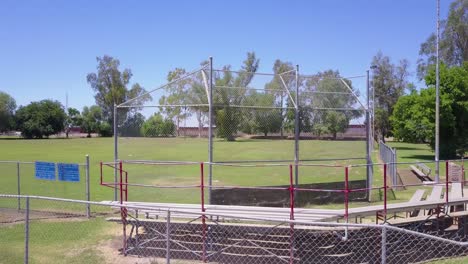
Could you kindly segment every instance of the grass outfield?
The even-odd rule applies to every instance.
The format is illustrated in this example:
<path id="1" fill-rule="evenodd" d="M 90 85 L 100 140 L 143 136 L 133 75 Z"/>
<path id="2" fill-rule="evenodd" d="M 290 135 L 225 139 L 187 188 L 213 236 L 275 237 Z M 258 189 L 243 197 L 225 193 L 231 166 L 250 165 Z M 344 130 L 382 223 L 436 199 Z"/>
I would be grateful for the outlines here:
<path id="1" fill-rule="evenodd" d="M 99 161 L 111 161 L 113 157 L 113 138 L 77 138 L 73 139 L 24 140 L 0 140 L 0 160 L 10 160 L 33 161 L 37 160 L 61 162 L 84 162 L 86 153 L 90 155 L 91 163 L 91 200 L 97 201 L 113 199 L 113 190 L 99 185 Z M 153 139 L 145 138 L 121 138 L 119 142 L 119 155 L 121 159 L 150 160 L 206 161 L 208 156 L 208 145 L 206 139 L 176 138 Z M 234 142 L 227 142 L 219 140 L 214 142 L 214 161 L 253 160 L 293 160 L 294 140 L 241 140 Z M 288 162 L 281 167 L 245 168 L 218 166 L 213 166 L 213 185 L 265 186 L 289 184 L 289 173 Z M 200 180 L 200 165 L 170 166 L 127 165 L 123 168 L 129 172 L 129 182 L 164 186 L 175 185 L 198 185 Z M 34 165 L 21 165 L 21 193 L 26 194 L 84 199 L 84 179 L 79 183 L 71 183 L 43 181 L 34 179 Z M 313 159 L 355 157 L 364 157 L 365 144 L 361 141 L 313 141 L 300 141 L 300 154 L 302 159 Z M 199 203 L 199 192 L 193 189 L 180 189 L 174 190 L 137 187 L 130 187 L 129 199 L 136 200 L 164 202 Z M 344 168 L 304 167 L 300 169 L 300 183 L 339 182 L 344 180 Z M 0 180 L 0 193 L 17 193 L 16 164 L 0 164 L 1 175 Z M 355 168 L 350 171 L 350 179 L 365 179 L 365 168 Z M 364 163 L 364 160 L 347 160 L 335 162 L 315 162 L 336 165 L 346 165 L 352 163 Z M 113 170 L 108 168 L 104 170 L 105 181 L 113 181 Z M 205 168 L 205 183 L 208 182 L 208 168 Z"/>
<path id="2" fill-rule="evenodd" d="M 101 216 L 87 220 L 36 220 L 31 222 L 30 261 L 34 263 L 138 263 L 143 260 L 120 257 L 117 250 L 120 245 L 121 233 L 119 225 L 107 223 Z M 112 199 L 112 191 L 99 185 L 99 161 L 112 161 L 113 143 L 111 138 L 86 139 L 16 140 L 0 140 L 0 160 L 15 160 L 30 161 L 39 160 L 69 162 L 83 162 L 85 153 L 91 155 L 91 199 L 98 201 Z M 207 140 L 189 139 L 122 139 L 120 152 L 123 159 L 188 160 L 203 160 L 207 155 Z M 237 142 L 215 142 L 217 160 L 291 159 L 292 141 L 264 140 L 246 140 Z M 289 171 L 287 167 L 259 168 L 232 168 L 214 166 L 214 185 L 238 184 L 250 186 L 288 184 Z M 198 184 L 199 176 L 199 166 L 165 167 L 126 165 L 125 169 L 130 171 L 130 181 L 162 185 Z M 85 184 L 39 181 L 33 178 L 33 165 L 23 165 L 21 169 L 23 193 L 83 199 Z M 302 141 L 301 146 L 301 156 L 307 159 L 353 157 L 364 148 L 364 142 L 314 141 Z M 0 263 L 22 263 L 24 252 L 24 223 L 0 225 L 0 248 Z M 130 194 L 130 199 L 139 200 L 199 203 L 199 190 L 165 190 L 133 187 Z M 340 168 L 304 167 L 301 171 L 301 183 L 314 182 L 343 181 L 344 171 Z M 423 145 L 395 143 L 389 143 L 398 149 L 399 161 L 414 161 L 431 155 L 430 149 Z M 0 193 L 16 193 L 16 166 L 0 164 Z M 396 193 L 394 202 L 404 201 L 409 199 L 416 188 L 410 188 Z M 365 170 L 352 168 L 350 172 L 350 179 L 365 179 Z M 38 208 L 45 204 L 46 207 L 64 210 L 63 205 L 53 206 L 45 202 L 33 202 L 31 207 Z M 375 167 L 374 185 L 381 185 L 382 169 Z M 456 259 L 435 261 L 430 263 L 455 263 L 466 261 L 466 257 Z M 361 161 L 319 162 L 340 165 L 362 163 Z M 66 204 L 67 210 L 82 209 L 82 205 Z M 112 170 L 108 169 L 105 173 L 108 180 L 112 180 Z M 342 204 L 321 206 L 321 207 L 336 208 L 343 208 Z M 14 207 L 16 202 L 13 198 L 8 200 L 9 207 Z M 364 206 L 370 203 L 354 203 L 350 206 Z M 372 157 L 377 160 L 376 152 Z"/>

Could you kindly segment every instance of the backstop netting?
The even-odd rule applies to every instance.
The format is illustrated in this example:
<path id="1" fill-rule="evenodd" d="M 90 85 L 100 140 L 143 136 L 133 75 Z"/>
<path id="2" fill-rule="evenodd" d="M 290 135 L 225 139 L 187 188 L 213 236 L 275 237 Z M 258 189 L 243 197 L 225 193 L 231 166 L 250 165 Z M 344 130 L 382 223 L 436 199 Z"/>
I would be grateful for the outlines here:
<path id="1" fill-rule="evenodd" d="M 172 166 L 168 169 L 160 166 L 138 166 L 156 161 L 185 162 L 205 162 L 205 185 L 211 188 L 209 197 L 211 203 L 235 204 L 282 205 L 287 197 L 271 195 L 279 187 L 289 188 L 290 180 L 289 164 L 293 164 L 293 184 L 297 187 L 320 189 L 343 189 L 344 170 L 335 168 L 355 164 L 367 164 L 366 133 L 366 110 L 360 97 L 365 83 L 363 77 L 343 78 L 336 72 L 326 72 L 311 76 L 299 75 L 296 70 L 272 74 L 232 70 L 228 67 L 213 69 L 208 65 L 190 73 L 177 69 L 168 74 L 169 83 L 117 106 L 116 111 L 117 128 L 116 159 L 133 165 L 127 167 L 131 180 L 158 187 L 181 185 L 192 185 L 200 182 L 198 172 L 188 170 L 186 166 Z M 363 189 L 368 185 L 369 176 L 365 166 L 354 170 L 349 181 L 361 181 Z M 259 196 L 271 197 L 269 201 L 259 200 L 246 190 L 251 187 L 258 187 Z M 169 193 L 160 199 L 178 201 L 179 195 Z M 138 199 L 154 199 L 144 191 Z M 239 197 L 229 202 L 226 197 Z M 175 189 L 166 192 L 182 193 Z M 241 197 L 248 197 L 244 202 Z"/>

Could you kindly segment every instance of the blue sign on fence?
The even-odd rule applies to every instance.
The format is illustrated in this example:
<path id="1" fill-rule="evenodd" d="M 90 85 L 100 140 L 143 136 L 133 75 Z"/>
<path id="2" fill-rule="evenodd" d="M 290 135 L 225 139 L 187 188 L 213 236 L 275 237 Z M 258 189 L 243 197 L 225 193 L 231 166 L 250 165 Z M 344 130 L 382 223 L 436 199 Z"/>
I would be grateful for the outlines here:
<path id="1" fill-rule="evenodd" d="M 36 161 L 35 164 L 35 176 L 37 179 L 48 180 L 55 180 L 55 163 L 48 162 L 44 162 Z"/>
<path id="2" fill-rule="evenodd" d="M 57 163 L 58 173 L 58 177 L 59 181 L 64 181 L 79 182 L 80 180 L 79 165 L 77 164 Z"/>

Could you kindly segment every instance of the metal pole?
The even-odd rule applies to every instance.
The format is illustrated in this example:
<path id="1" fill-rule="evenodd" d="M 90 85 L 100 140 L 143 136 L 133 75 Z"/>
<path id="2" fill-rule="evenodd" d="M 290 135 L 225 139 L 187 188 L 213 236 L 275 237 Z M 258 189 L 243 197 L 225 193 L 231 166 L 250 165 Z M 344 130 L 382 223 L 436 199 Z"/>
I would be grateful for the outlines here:
<path id="1" fill-rule="evenodd" d="M 17 191 L 18 199 L 17 197 L 18 203 L 18 211 L 21 210 L 21 198 L 19 196 L 21 195 L 20 174 L 20 162 L 18 161 L 16 165 L 18 166 L 16 166 L 17 172 Z"/>
<path id="2" fill-rule="evenodd" d="M 300 134 L 299 113 L 299 65 L 296 65 L 296 71 L 295 75 L 296 89 L 295 99 L 296 103 L 295 112 L 295 159 L 294 157 L 295 163 L 295 185 L 297 189 L 299 182 L 298 162 L 299 164 L 299 146 Z"/>
<path id="3" fill-rule="evenodd" d="M 113 115 L 114 122 L 113 126 L 114 138 L 114 201 L 117 201 L 117 170 L 118 152 L 118 127 L 117 122 L 118 124 L 117 117 L 117 109 L 118 109 L 116 104 L 114 104 L 114 117 Z"/>
<path id="4" fill-rule="evenodd" d="M 213 101 L 212 103 L 213 97 L 213 58 L 209 57 L 210 78 L 209 81 L 209 127 L 208 131 L 209 135 L 208 134 L 209 143 L 208 141 L 209 147 L 209 172 L 209 204 L 213 204 L 212 197 L 212 173 L 213 151 L 213 133 L 212 129 L 213 125 Z"/>
<path id="5" fill-rule="evenodd" d="M 24 259 L 24 263 L 27 264 L 29 261 L 29 221 L 29 216 L 30 204 L 29 197 L 26 197 L 26 207 L 25 226 L 25 246 Z"/>
<path id="6" fill-rule="evenodd" d="M 166 263 L 169 264 L 170 264 L 170 222 L 171 214 L 169 210 L 167 211 L 166 232 Z"/>
<path id="7" fill-rule="evenodd" d="M 349 216 L 348 212 L 349 204 L 349 190 L 348 179 L 349 175 L 348 166 L 346 166 L 345 169 L 345 191 L 344 189 L 345 195 L 345 213 L 344 215 L 346 223 L 347 224 L 349 223 Z M 348 224 L 347 226 L 346 224 L 345 233 L 345 240 L 349 239 L 348 238 Z"/>
<path id="8" fill-rule="evenodd" d="M 382 228 L 381 248 L 382 252 L 381 253 L 381 262 L 382 264 L 386 264 L 386 249 L 387 227 L 386 229 L 387 224 L 385 223 Z"/>
<path id="9" fill-rule="evenodd" d="M 440 7 L 440 2 L 441 1 L 437 0 L 437 21 L 436 25 L 437 29 L 436 46 L 436 100 L 435 133 L 435 160 L 436 164 L 435 169 L 435 177 L 436 183 L 439 183 L 439 178 L 440 180 L 439 173 L 440 169 L 439 160 L 439 143 L 440 145 L 439 138 L 439 106 L 440 102 L 439 93 L 440 93 L 439 88 L 440 83 L 439 76 L 439 33 L 440 23 L 439 19 Z"/>
<path id="10" fill-rule="evenodd" d="M 367 164 L 366 169 L 367 167 L 366 174 L 367 181 L 368 195 L 368 201 L 371 201 L 371 194 L 372 182 L 370 168 L 371 161 L 370 156 L 370 120 L 369 116 L 370 102 L 370 95 L 369 91 L 370 87 L 369 76 L 369 70 L 367 70 L 367 90 L 367 100 L 366 121 L 366 160 Z"/>
<path id="11" fill-rule="evenodd" d="M 86 187 L 86 200 L 89 202 L 90 200 L 90 165 L 89 154 L 86 154 L 86 169 L 85 167 L 86 173 L 85 181 Z M 88 218 L 91 216 L 90 205 L 89 203 L 86 206 L 86 214 Z"/>
<path id="12" fill-rule="evenodd" d="M 384 222 L 386 222 L 387 216 L 387 163 L 385 163 L 384 166 L 384 180 L 383 178 L 384 184 L 384 216 Z"/>
<path id="13" fill-rule="evenodd" d="M 374 149 L 375 137 L 375 88 L 372 84 L 372 138 L 371 136 L 372 144 L 372 149 Z M 369 88 L 370 86 L 370 81 L 369 83 Z"/>

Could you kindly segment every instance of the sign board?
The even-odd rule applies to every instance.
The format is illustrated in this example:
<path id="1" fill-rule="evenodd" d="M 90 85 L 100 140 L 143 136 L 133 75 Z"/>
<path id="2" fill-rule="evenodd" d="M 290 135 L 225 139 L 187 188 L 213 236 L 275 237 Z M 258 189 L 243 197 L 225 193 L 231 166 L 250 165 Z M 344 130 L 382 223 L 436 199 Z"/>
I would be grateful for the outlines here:
<path id="1" fill-rule="evenodd" d="M 50 180 L 54 181 L 55 179 L 55 163 L 48 162 L 44 162 L 36 161 L 35 164 L 35 178 L 38 179 L 46 180 Z"/>
<path id="2" fill-rule="evenodd" d="M 61 181 L 79 182 L 80 180 L 79 165 L 77 164 L 59 163 L 57 164 L 58 174 L 58 180 Z"/>
<path id="3" fill-rule="evenodd" d="M 463 183 L 464 181 L 464 175 L 463 171 L 462 166 L 456 164 L 452 162 L 450 162 L 449 165 L 449 181 L 452 182 L 459 182 Z"/>

